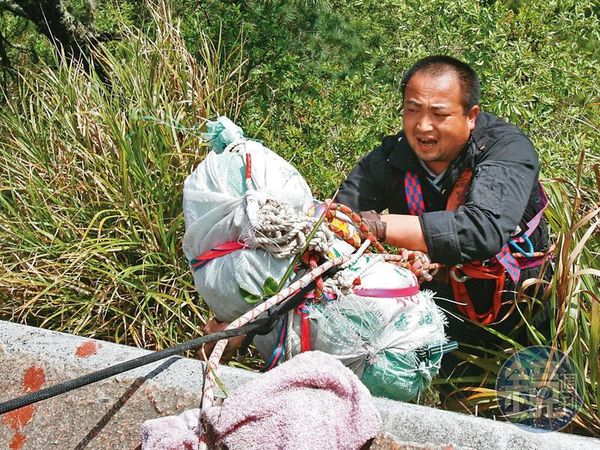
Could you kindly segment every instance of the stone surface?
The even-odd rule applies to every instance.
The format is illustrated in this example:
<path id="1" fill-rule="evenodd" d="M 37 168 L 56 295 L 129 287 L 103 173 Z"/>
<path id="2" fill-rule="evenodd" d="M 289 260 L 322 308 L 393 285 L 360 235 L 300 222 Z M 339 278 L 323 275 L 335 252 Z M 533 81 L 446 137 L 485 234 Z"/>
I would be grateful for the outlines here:
<path id="1" fill-rule="evenodd" d="M 198 406 L 202 379 L 202 362 L 172 356 L 166 360 L 107 379 L 0 417 L 0 445 L 12 449 L 135 449 L 139 444 L 138 432 L 140 424 L 147 419 L 176 413 Z M 558 433 L 537 433 L 524 430 L 510 424 L 379 398 L 375 402 L 382 415 L 383 433 L 374 441 L 373 449 L 431 450 L 480 448 L 491 449 L 600 449 L 600 440 Z M 112 344 L 0 321 L 0 402 L 149 353 L 144 350 Z M 259 374 L 221 366 L 218 374 L 230 392 Z"/>

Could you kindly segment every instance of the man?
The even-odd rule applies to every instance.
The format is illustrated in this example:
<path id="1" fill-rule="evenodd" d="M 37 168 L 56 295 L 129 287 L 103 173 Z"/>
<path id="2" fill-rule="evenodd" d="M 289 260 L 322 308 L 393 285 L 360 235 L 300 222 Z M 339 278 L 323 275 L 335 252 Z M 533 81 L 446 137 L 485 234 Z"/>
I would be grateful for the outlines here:
<path id="1" fill-rule="evenodd" d="M 335 200 L 357 211 L 375 210 L 378 214 L 387 209 L 389 214 L 379 216 L 368 213 L 363 215 L 368 225 L 388 244 L 426 252 L 433 262 L 443 263 L 453 277 L 439 277 L 436 283 L 422 285 L 437 291 L 438 297 L 453 298 L 462 305 L 440 301 L 440 306 L 474 321 L 494 326 L 503 333 L 510 333 L 521 318 L 517 312 L 507 315 L 523 280 L 538 275 L 548 244 L 547 224 L 539 219 L 546 199 L 538 184 L 539 162 L 532 144 L 519 128 L 479 109 L 479 78 L 470 66 L 454 58 L 446 56 L 430 56 L 415 63 L 404 76 L 401 87 L 403 98 L 403 131 L 396 135 L 385 137 L 381 145 L 363 158 L 342 184 Z M 448 333 L 453 339 L 480 344 L 481 330 L 450 315 Z M 520 249 L 531 258 L 515 259 L 512 254 Z"/>

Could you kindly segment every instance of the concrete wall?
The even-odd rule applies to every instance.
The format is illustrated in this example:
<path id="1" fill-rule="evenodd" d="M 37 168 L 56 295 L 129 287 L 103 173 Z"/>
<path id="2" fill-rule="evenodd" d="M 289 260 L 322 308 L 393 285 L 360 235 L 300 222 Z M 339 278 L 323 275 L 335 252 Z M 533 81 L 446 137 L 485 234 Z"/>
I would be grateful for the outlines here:
<path id="1" fill-rule="evenodd" d="M 138 428 L 145 419 L 173 414 L 198 406 L 202 376 L 202 364 L 194 360 L 173 357 L 165 361 L 158 362 L 4 415 L 0 419 L 0 447 L 14 449 L 64 449 L 79 448 L 102 449 L 134 449 L 138 444 Z M 558 433 L 537 433 L 524 430 L 510 424 L 378 398 L 374 400 L 382 415 L 385 433 L 377 441 L 378 448 L 409 449 L 475 448 L 480 449 L 600 449 L 599 440 Z M 0 402 L 143 355 L 148 351 L 0 321 Z M 257 375 L 243 370 L 221 367 L 220 375 L 228 390 L 232 391 Z"/>

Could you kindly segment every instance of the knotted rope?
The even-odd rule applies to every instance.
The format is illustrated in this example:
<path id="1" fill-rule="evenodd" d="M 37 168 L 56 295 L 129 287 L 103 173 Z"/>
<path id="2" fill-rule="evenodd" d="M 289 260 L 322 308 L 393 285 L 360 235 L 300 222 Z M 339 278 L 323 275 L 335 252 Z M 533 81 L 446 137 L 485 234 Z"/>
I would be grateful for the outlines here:
<path id="1" fill-rule="evenodd" d="M 386 259 L 412 271 L 416 275 L 419 282 L 432 280 L 433 276 L 440 269 L 440 264 L 436 263 L 432 263 L 428 256 L 423 252 L 404 249 L 398 249 L 398 258 L 394 258 Z M 341 204 L 331 203 L 326 213 L 326 217 L 330 223 L 335 218 L 338 211 L 346 216 L 351 220 L 363 239 L 363 242 L 370 241 L 371 245 L 381 254 L 386 254 L 388 253 L 364 222 L 360 215 L 345 205 Z M 332 231 L 343 240 L 356 248 L 360 248 L 361 242 L 343 230 L 336 227 L 331 227 Z"/>
<path id="2" fill-rule="evenodd" d="M 285 258 L 299 253 L 307 248 L 311 251 L 322 255 L 327 253 L 334 241 L 334 234 L 324 223 L 320 226 L 307 246 L 307 238 L 314 228 L 319 218 L 298 215 L 289 204 L 269 198 L 262 200 L 248 199 L 247 212 L 251 228 L 245 240 L 248 245 L 264 249 L 277 258 Z"/>
<path id="3" fill-rule="evenodd" d="M 333 267 L 340 265 L 351 259 L 351 256 L 342 256 L 327 262 L 307 273 L 299 279 L 282 290 L 239 318 L 229 324 L 225 330 L 236 328 L 255 319 L 269 309 L 285 300 L 299 290 L 305 287 L 318 277 L 329 270 Z M 214 390 L 216 386 L 215 375 L 219 362 L 227 344 L 227 340 L 222 340 L 217 342 L 209 358 L 206 368 L 206 378 L 202 401 L 202 407 L 210 407 L 214 402 Z"/>
<path id="4" fill-rule="evenodd" d="M 377 255 L 370 260 L 361 270 L 357 271 L 340 270 L 324 282 L 324 288 L 328 288 L 334 290 L 339 290 L 339 292 L 345 295 L 352 293 L 352 289 L 356 284 L 357 279 L 359 280 L 361 275 L 365 273 L 372 265 L 384 260 L 383 255 Z M 352 265 L 365 251 L 371 244 L 370 240 L 366 239 L 361 246 L 352 254 L 352 258 L 342 265 L 341 264 L 341 269 L 346 269 Z"/>

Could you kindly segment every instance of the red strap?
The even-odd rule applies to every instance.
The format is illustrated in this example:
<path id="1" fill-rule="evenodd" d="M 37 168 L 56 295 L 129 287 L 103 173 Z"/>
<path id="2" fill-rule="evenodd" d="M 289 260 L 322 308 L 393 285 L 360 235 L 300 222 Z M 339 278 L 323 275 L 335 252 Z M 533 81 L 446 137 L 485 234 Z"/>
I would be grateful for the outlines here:
<path id="1" fill-rule="evenodd" d="M 459 268 L 454 267 L 450 269 L 456 273 L 458 269 L 471 278 L 476 279 L 495 279 L 496 283 L 493 295 L 491 307 L 483 313 L 478 313 L 475 308 L 473 302 L 468 293 L 465 283 L 456 280 L 450 276 L 450 281 L 454 296 L 455 301 L 462 303 L 457 306 L 459 311 L 474 321 L 487 325 L 495 321 L 499 313 L 502 304 L 501 299 L 506 276 L 506 272 L 500 264 L 495 264 L 492 266 L 481 266 L 480 263 L 474 262 Z"/>
<path id="2" fill-rule="evenodd" d="M 310 323 L 306 307 L 306 303 L 300 304 L 297 309 L 297 312 L 300 316 L 300 334 L 301 352 L 310 351 L 312 346 L 311 344 L 310 327 Z"/>
<path id="3" fill-rule="evenodd" d="M 466 200 L 466 196 L 472 179 L 473 173 L 471 169 L 467 168 L 462 173 L 455 183 L 453 188 L 449 196 L 447 201 L 446 210 L 456 210 L 460 206 L 464 205 Z"/>
<path id="4" fill-rule="evenodd" d="M 242 249 L 246 248 L 245 244 L 235 241 L 230 241 L 215 247 L 192 260 L 190 264 L 193 270 L 197 270 L 213 259 L 223 256 Z"/>
<path id="5" fill-rule="evenodd" d="M 249 183 L 249 182 L 251 178 L 252 168 L 251 159 L 251 155 L 250 153 L 246 153 L 245 158 L 246 165 L 245 172 L 245 178 L 247 183 Z M 248 188 L 248 184 L 247 185 Z"/>
<path id="6" fill-rule="evenodd" d="M 475 308 L 472 300 L 469 295 L 465 282 L 457 281 L 454 277 L 450 277 L 450 282 L 453 292 L 455 300 L 463 304 L 458 306 L 459 311 L 474 321 L 484 324 L 490 324 L 495 320 L 499 313 L 501 305 L 501 298 L 505 280 L 506 274 L 504 267 L 497 263 L 491 266 L 482 266 L 479 261 L 474 261 L 459 268 L 453 266 L 450 270 L 455 272 L 459 271 L 471 278 L 476 279 L 496 279 L 496 285 L 493 294 L 491 307 L 483 313 L 478 313 Z M 473 175 L 472 169 L 466 168 L 456 182 L 449 196 L 447 203 L 447 210 L 455 210 L 460 206 L 465 204 L 466 196 L 470 186 Z"/>
<path id="7" fill-rule="evenodd" d="M 410 216 L 411 215 L 421 215 L 425 210 L 425 205 L 420 182 L 418 176 L 411 172 L 406 172 L 404 180 L 405 196 Z"/>
<path id="8" fill-rule="evenodd" d="M 364 297 L 384 298 L 388 298 L 407 297 L 415 295 L 419 293 L 419 285 L 402 288 L 375 288 L 355 289 L 354 292 L 357 295 Z"/>

